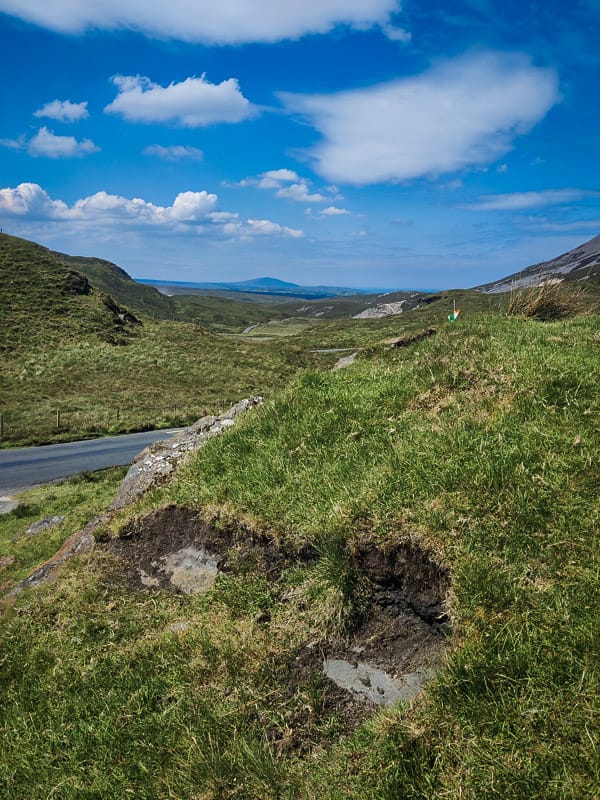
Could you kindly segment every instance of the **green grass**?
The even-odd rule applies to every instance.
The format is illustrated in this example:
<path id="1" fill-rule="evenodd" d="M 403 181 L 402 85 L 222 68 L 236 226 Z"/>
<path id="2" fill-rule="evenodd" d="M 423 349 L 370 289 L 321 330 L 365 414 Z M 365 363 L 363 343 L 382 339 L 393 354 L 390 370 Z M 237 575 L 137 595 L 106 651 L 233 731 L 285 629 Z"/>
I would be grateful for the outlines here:
<path id="1" fill-rule="evenodd" d="M 69 536 L 82 528 L 96 514 L 102 513 L 117 493 L 117 488 L 125 473 L 125 468 L 119 467 L 81 475 L 68 480 L 30 490 L 24 494 L 19 506 L 11 512 L 0 516 L 0 562 L 4 565 L 0 570 L 0 593 L 4 594 L 16 583 L 30 574 L 34 568 L 51 557 Z M 63 521 L 35 534 L 28 534 L 29 527 L 47 517 L 64 517 Z"/>
<path id="2" fill-rule="evenodd" d="M 0 410 L 4 418 L 4 444 L 23 444 L 190 424 L 204 414 L 217 412 L 244 397 L 255 394 L 267 394 L 304 367 L 319 363 L 319 356 L 303 351 L 292 343 L 282 345 L 218 337 L 188 323 L 155 323 L 147 321 L 127 346 L 117 347 L 91 338 L 53 342 L 52 346 L 34 348 L 6 361 L 0 380 L 3 404 Z M 56 429 L 56 408 L 61 408 L 61 430 Z"/>
<path id="3" fill-rule="evenodd" d="M 222 437 L 211 441 L 170 487 L 163 488 L 126 513 L 113 529 L 157 503 L 177 502 L 197 507 L 224 529 L 242 520 L 246 531 L 267 532 L 291 553 L 312 545 L 316 560 L 290 567 L 270 581 L 252 564 L 222 577 L 211 594 L 201 598 L 131 593 L 113 559 L 100 552 L 69 564 L 54 584 L 19 597 L 0 620 L 0 722 L 3 745 L 0 781 L 9 800 L 34 797 L 73 798 L 322 798 L 460 800 L 592 800 L 599 784 L 598 733 L 598 590 L 599 546 L 598 316 L 546 323 L 494 314 L 471 314 L 405 350 L 373 350 L 339 373 L 306 372 Z M 341 718 L 323 705 L 324 685 L 307 676 L 292 675 L 297 652 L 328 630 L 346 630 L 360 610 L 360 581 L 348 559 L 356 542 L 368 539 L 383 546 L 410 538 L 434 548 L 452 574 L 452 632 L 446 665 L 416 703 L 379 711 L 350 734 Z"/>

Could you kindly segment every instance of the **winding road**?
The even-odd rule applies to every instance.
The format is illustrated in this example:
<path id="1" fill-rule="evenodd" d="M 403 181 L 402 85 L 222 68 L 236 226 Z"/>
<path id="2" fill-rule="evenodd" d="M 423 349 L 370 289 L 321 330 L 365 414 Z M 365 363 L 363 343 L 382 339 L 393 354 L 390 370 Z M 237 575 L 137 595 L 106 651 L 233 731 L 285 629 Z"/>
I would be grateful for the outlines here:
<path id="1" fill-rule="evenodd" d="M 37 485 L 72 476 L 85 471 L 95 471 L 109 467 L 130 464 L 137 454 L 153 442 L 168 438 L 181 429 L 166 429 L 104 438 L 34 447 L 0 450 L 0 493 L 9 494 Z"/>

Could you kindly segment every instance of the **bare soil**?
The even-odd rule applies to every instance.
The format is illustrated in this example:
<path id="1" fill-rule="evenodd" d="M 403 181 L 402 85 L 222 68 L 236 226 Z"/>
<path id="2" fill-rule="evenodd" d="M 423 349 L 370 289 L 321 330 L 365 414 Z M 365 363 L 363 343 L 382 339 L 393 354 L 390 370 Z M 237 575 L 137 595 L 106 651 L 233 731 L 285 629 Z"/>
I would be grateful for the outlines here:
<path id="1" fill-rule="evenodd" d="M 445 605 L 450 586 L 450 576 L 434 555 L 412 542 L 381 549 L 368 541 L 354 546 L 352 557 L 371 589 L 369 607 L 357 627 L 346 636 L 328 636 L 308 644 L 296 653 L 288 667 L 286 679 L 290 693 L 315 696 L 313 710 L 299 716 L 296 736 L 289 728 L 285 741 L 278 742 L 279 733 L 273 730 L 270 735 L 280 747 L 303 747 L 306 740 L 304 733 L 315 725 L 315 713 L 321 720 L 335 716 L 344 730 L 353 728 L 380 703 L 411 700 L 433 675 L 443 656 L 444 642 L 449 632 L 449 621 Z M 286 555 L 269 539 L 244 528 L 223 531 L 206 524 L 198 512 L 172 504 L 128 525 L 119 538 L 103 542 L 104 548 L 121 559 L 129 586 L 134 591 L 183 591 L 170 581 L 164 570 L 164 563 L 176 553 L 201 550 L 220 572 L 258 572 L 276 582 L 285 566 L 294 561 L 302 563 L 314 557 L 312 553 Z M 337 683 L 325 674 L 326 665 L 331 663 L 354 677 L 354 686 Z M 380 686 L 371 681 L 380 681 L 381 673 L 385 674 Z M 365 692 L 355 683 L 358 679 L 365 687 Z"/>

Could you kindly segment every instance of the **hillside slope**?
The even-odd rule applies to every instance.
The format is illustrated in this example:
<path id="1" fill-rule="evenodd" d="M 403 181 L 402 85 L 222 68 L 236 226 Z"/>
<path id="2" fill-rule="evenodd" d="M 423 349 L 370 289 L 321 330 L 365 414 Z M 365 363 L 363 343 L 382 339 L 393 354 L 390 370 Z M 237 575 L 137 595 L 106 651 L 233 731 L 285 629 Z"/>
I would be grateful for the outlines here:
<path id="1" fill-rule="evenodd" d="M 110 296 L 94 288 L 87 278 L 49 250 L 32 242 L 0 233 L 0 323 L 3 333 L 0 343 L 0 350 L 6 353 L 59 339 L 74 339 L 91 336 L 97 340 L 115 344 L 123 342 L 135 336 L 139 327 L 135 318 L 116 304 Z"/>
<path id="2" fill-rule="evenodd" d="M 274 317 L 283 316 L 275 310 L 261 308 L 252 303 L 243 302 L 243 298 L 235 296 L 223 298 L 201 295 L 185 292 L 171 296 L 159 291 L 153 286 L 138 282 L 131 278 L 126 271 L 112 262 L 92 257 L 72 256 L 60 253 L 55 253 L 60 259 L 85 275 L 92 285 L 109 294 L 137 314 L 145 315 L 157 320 L 173 320 L 185 322 L 194 322 L 212 329 L 226 331 L 241 330 L 251 324 L 265 322 Z"/>
<path id="3" fill-rule="evenodd" d="M 516 289 L 537 286 L 543 282 L 551 280 L 572 282 L 577 281 L 590 284 L 597 290 L 600 285 L 600 234 L 576 248 L 553 259 L 530 266 L 499 280 L 482 285 L 475 288 L 482 292 L 493 293 L 507 292 Z"/>

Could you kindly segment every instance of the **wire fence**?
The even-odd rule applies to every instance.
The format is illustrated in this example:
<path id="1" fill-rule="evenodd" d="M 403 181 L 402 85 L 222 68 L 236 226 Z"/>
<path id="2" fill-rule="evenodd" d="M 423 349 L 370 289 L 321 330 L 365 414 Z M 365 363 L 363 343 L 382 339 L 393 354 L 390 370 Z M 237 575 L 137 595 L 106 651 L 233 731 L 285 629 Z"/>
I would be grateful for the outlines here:
<path id="1" fill-rule="evenodd" d="M 170 407 L 146 404 L 135 407 L 125 404 L 97 407 L 84 407 L 63 405 L 52 408 L 42 404 L 23 405 L 16 409 L 10 409 L 0 412 L 0 445 L 27 443 L 37 444 L 43 442 L 132 432 L 190 425 L 202 416 L 219 414 L 237 401 L 224 398 L 216 398 L 202 407 L 191 404 L 175 404 Z"/>

